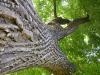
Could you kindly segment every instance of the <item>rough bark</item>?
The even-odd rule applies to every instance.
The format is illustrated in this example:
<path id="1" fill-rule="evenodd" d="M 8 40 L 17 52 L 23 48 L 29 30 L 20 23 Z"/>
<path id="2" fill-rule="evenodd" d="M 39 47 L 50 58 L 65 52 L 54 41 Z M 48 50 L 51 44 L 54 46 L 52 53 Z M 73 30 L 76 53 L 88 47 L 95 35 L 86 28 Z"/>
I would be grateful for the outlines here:
<path id="1" fill-rule="evenodd" d="M 7 73 L 15 71 L 32 66 L 37 66 L 46 68 L 51 71 L 56 75 L 71 75 L 74 70 L 74 68 L 72 64 L 70 63 L 66 57 L 61 51 L 57 44 L 58 39 L 59 40 L 58 36 L 63 37 L 65 34 L 66 36 L 65 31 L 63 35 L 57 35 L 59 31 L 56 31 L 56 34 L 54 30 L 42 23 L 37 14 L 32 4 L 31 0 L 0 0 L 0 75 L 3 75 Z M 66 32 L 68 32 L 67 30 Z M 60 34 L 62 34 L 61 32 Z M 55 37 L 56 36 L 58 37 Z"/>

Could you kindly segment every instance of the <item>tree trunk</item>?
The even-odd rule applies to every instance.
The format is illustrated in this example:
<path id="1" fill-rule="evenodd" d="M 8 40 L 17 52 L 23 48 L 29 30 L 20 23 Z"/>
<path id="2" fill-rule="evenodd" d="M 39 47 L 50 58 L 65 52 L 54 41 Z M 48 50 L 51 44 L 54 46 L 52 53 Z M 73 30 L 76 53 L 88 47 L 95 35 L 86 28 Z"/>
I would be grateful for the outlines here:
<path id="1" fill-rule="evenodd" d="M 42 67 L 46 68 L 51 71 L 56 75 L 71 75 L 74 67 L 72 65 L 68 60 L 64 54 L 63 54 L 58 46 L 57 41 L 58 41 L 58 37 L 60 37 L 60 35 L 58 36 L 56 36 L 57 32 L 56 33 L 49 27 L 42 23 L 38 16 L 38 15 L 35 10 L 32 4 L 31 0 L 0 0 L 0 75 L 2 75 L 11 72 L 15 71 L 32 66 L 34 67 L 35 66 Z M 62 38 L 65 34 L 65 32 L 64 35 L 62 35 Z M 62 34 L 63 34 L 63 33 L 59 33 Z"/>

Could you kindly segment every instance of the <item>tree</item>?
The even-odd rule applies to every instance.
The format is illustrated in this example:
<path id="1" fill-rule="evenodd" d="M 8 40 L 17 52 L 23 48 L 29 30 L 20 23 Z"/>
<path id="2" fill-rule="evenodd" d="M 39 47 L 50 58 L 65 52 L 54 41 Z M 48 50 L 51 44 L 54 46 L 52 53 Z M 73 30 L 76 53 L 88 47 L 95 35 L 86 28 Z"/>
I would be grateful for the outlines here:
<path id="1" fill-rule="evenodd" d="M 56 28 L 60 26 L 59 23 L 55 22 L 57 25 L 52 28 L 51 27 L 46 25 L 41 21 L 30 0 L 8 0 L 10 1 L 5 0 L 1 0 L 0 3 L 0 41 L 0 74 L 4 74 L 18 70 L 32 66 L 37 66 L 46 68 L 52 72 L 56 75 L 71 75 L 74 70 L 74 68 L 73 64 L 71 64 L 64 54 L 63 54 L 58 46 L 57 41 L 58 41 L 66 35 L 70 34 L 71 33 L 82 23 L 84 23 L 88 21 L 88 17 L 86 17 L 72 21 L 69 24 L 68 28 L 61 28 L 61 30 L 58 29 L 60 28 Z"/>

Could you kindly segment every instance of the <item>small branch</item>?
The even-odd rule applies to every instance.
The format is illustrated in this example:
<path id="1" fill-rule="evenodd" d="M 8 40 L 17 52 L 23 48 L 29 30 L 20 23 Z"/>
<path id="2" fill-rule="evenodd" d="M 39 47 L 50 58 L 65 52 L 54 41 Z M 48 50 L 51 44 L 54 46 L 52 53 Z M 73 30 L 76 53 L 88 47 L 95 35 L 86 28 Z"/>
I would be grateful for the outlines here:
<path id="1" fill-rule="evenodd" d="M 57 18 L 57 14 L 56 7 L 56 0 L 53 0 L 53 4 L 54 8 L 53 7 L 54 11 L 54 17 Z"/>

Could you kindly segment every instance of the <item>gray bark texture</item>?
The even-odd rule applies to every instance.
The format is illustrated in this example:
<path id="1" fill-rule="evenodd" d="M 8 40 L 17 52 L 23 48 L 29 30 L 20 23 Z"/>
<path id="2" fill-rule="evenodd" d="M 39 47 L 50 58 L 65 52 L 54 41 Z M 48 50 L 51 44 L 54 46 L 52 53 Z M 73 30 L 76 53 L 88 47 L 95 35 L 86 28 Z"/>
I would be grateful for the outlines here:
<path id="1" fill-rule="evenodd" d="M 45 25 L 39 18 L 37 13 L 34 8 L 32 3 L 31 0 L 0 0 L 0 75 L 2 75 L 15 71 L 32 66 L 35 67 L 35 66 L 40 67 L 46 68 L 47 69 L 54 73 L 54 75 L 71 75 L 74 70 L 74 69 L 73 65 L 69 62 L 65 55 L 63 54 L 58 46 L 57 41 L 58 41 L 66 35 L 67 35 L 77 28 L 79 24 L 84 23 L 85 18 L 82 19 L 81 23 L 77 22 L 77 24 L 73 22 L 70 22 L 69 24 L 69 28 L 66 28 L 64 29 L 56 25 L 54 27 Z M 55 24 L 57 24 L 56 22 Z M 76 20 L 75 21 L 76 23 Z"/>

